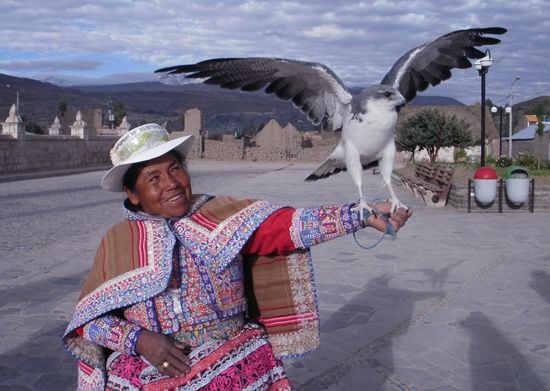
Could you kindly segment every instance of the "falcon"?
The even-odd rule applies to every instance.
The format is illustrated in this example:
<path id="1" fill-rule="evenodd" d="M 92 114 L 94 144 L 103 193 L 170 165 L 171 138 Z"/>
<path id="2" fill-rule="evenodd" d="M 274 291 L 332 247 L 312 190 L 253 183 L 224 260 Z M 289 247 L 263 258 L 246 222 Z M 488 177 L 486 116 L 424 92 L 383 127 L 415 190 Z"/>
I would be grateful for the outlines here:
<path id="1" fill-rule="evenodd" d="M 187 78 L 203 79 L 204 83 L 218 85 L 223 88 L 256 91 L 264 88 L 265 93 L 274 95 L 283 100 L 289 100 L 315 125 L 320 125 L 324 131 L 342 131 L 339 143 L 325 161 L 304 180 L 313 181 L 347 170 L 360 193 L 356 210 L 374 212 L 365 200 L 362 184 L 362 169 L 378 164 L 381 175 L 390 193 L 393 212 L 398 207 L 408 208 L 399 201 L 392 187 L 391 179 L 396 153 L 394 136 L 399 110 L 415 97 L 417 93 L 450 78 L 452 68 L 468 68 L 472 66 L 470 59 L 480 59 L 486 54 L 475 47 L 498 44 L 501 40 L 487 35 L 502 35 L 508 30 L 498 27 L 459 30 L 448 33 L 412 49 L 399 58 L 380 82 L 365 89 L 358 95 L 352 95 L 350 91 L 334 72 L 324 64 L 279 58 L 224 58 L 212 59 L 193 64 L 166 67 L 155 71 L 169 75 L 185 74 Z"/>

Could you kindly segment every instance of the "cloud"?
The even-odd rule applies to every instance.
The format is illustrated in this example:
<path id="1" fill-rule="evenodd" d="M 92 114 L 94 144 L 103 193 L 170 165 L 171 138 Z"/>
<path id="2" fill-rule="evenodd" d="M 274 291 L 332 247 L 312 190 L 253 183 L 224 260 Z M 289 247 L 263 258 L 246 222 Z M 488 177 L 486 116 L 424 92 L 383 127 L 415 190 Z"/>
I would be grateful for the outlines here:
<path id="1" fill-rule="evenodd" d="M 527 98 L 536 94 L 550 94 L 546 90 L 550 77 L 546 70 L 550 49 L 546 33 L 550 28 L 550 22 L 545 12 L 547 0 L 525 0 L 520 3 L 495 0 L 470 0 L 449 3 L 432 0 L 315 1 L 247 0 L 220 1 L 216 0 L 137 0 L 59 1 L 46 3 L 40 0 L 21 0 L 0 2 L 0 12 L 4 16 L 0 31 L 3 46 L 0 50 L 0 67 L 26 77 L 51 72 L 59 77 L 69 72 L 73 77 L 98 78 L 135 72 L 152 72 L 157 67 L 198 61 L 214 57 L 276 56 L 324 63 L 329 66 L 348 84 L 365 86 L 379 81 L 401 55 L 410 49 L 449 31 L 472 27 L 503 26 L 509 29 L 501 45 L 490 48 L 495 61 L 487 77 L 488 97 L 505 96 L 516 75 L 521 73 L 521 83 L 517 83 L 517 98 Z M 478 100 L 479 78 L 474 70 L 455 70 L 452 79 L 427 90 L 426 94 L 448 94 L 467 102 Z"/>
<path id="2" fill-rule="evenodd" d="M 70 86 L 77 85 L 81 86 L 88 85 L 110 85 L 117 84 L 134 83 L 146 81 L 155 81 L 159 79 L 153 72 L 129 72 L 127 73 L 111 74 L 106 76 L 95 78 L 71 75 L 66 75 L 57 77 L 50 74 L 41 74 L 37 75 L 37 79 L 44 81 L 63 86 Z"/>
<path id="3" fill-rule="evenodd" d="M 365 34 L 364 30 L 358 29 L 354 29 L 341 27 L 334 24 L 326 24 L 324 25 L 314 26 L 305 31 L 304 32 L 304 36 L 308 38 L 312 38 L 330 41 L 335 40 L 340 40 L 348 38 L 355 38 L 358 36 L 364 36 Z"/>
<path id="4" fill-rule="evenodd" d="M 42 72 L 75 71 L 87 71 L 94 70 L 100 67 L 102 63 L 98 61 L 84 60 L 53 60 L 49 61 L 43 60 L 38 60 L 36 61 L 16 61 L 0 62 L 0 69 L 8 71 L 16 71 L 25 72 L 29 71 Z"/>

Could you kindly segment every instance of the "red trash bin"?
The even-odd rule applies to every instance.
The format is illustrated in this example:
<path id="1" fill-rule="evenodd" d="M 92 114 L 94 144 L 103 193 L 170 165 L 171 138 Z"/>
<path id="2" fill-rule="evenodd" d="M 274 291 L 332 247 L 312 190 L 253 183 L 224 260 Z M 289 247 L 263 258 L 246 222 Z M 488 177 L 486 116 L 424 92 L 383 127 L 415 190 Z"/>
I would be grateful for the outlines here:
<path id="1" fill-rule="evenodd" d="M 493 202 L 496 197 L 497 183 L 497 175 L 496 170 L 492 167 L 485 166 L 478 169 L 474 175 L 474 187 L 475 197 L 478 202 L 482 204 L 489 204 Z"/>

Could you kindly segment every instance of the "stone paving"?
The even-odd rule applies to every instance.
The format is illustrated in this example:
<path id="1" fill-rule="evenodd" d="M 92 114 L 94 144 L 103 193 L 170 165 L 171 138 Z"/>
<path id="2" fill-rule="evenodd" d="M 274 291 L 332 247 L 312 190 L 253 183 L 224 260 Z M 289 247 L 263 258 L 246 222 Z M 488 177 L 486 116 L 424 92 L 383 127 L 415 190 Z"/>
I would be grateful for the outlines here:
<path id="1" fill-rule="evenodd" d="M 371 251 L 358 248 L 351 236 L 337 239 L 313 248 L 321 321 L 321 348 L 309 356 L 287 362 L 288 375 L 299 390 L 550 390 L 550 212 L 466 213 L 449 208 L 427 209 L 402 188 L 396 188 L 403 202 L 413 207 L 414 215 L 395 240 L 385 239 Z M 102 191 L 97 184 L 103 172 L 90 172 L 76 175 L 0 183 L 0 220 L 0 390 L 75 390 L 75 363 L 62 348 L 60 338 L 73 310 L 81 281 L 89 266 L 101 233 L 119 218 L 120 196 Z M 271 163 L 267 164 L 190 161 L 195 191 L 266 199 L 295 206 L 348 202 L 357 199 L 350 177 L 344 173 L 316 183 L 304 183 L 303 179 L 315 166 L 310 164 Z M 380 176 L 365 173 L 367 197 L 374 198 L 388 197 Z M 380 233 L 364 230 L 357 237 L 362 244 L 373 244 L 380 238 Z"/>

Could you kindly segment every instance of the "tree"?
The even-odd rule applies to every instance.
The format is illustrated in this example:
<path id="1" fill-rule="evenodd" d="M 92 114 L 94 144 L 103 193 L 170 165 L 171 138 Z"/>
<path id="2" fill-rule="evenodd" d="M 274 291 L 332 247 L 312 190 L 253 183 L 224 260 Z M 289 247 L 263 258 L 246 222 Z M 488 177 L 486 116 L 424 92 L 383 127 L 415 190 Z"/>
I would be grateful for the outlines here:
<path id="1" fill-rule="evenodd" d="M 30 133 L 39 134 L 44 134 L 44 131 L 40 125 L 38 124 L 32 119 L 22 114 L 21 118 L 23 123 L 25 127 L 25 131 Z"/>
<path id="2" fill-rule="evenodd" d="M 538 158 L 538 170 L 540 170 L 541 166 L 541 160 L 542 162 L 544 156 L 543 145 L 544 130 L 545 126 L 544 122 L 544 116 L 542 115 L 538 115 L 537 118 L 538 120 L 536 129 L 536 133 L 538 137 L 539 141 Z"/>
<path id="3" fill-rule="evenodd" d="M 465 120 L 456 118 L 456 115 L 449 116 L 440 110 L 432 108 L 426 108 L 406 117 L 397 130 L 396 145 L 398 150 L 414 152 L 417 150 L 426 150 L 432 163 L 435 163 L 439 150 L 444 147 L 466 147 L 472 143 L 471 135 L 469 131 L 470 126 Z"/>
<path id="4" fill-rule="evenodd" d="M 118 100 L 116 99 L 112 99 L 112 108 L 114 116 L 115 126 L 119 126 L 123 119 L 126 115 L 127 115 L 124 109 L 124 104 Z"/>
<path id="5" fill-rule="evenodd" d="M 58 104 L 58 112 L 60 116 L 60 117 L 64 117 L 67 111 L 67 105 L 66 101 L 62 100 L 60 100 Z"/>
<path id="6" fill-rule="evenodd" d="M 402 151 L 406 151 L 411 152 L 411 159 L 414 164 L 414 155 L 418 147 L 419 135 L 421 131 L 418 127 L 408 121 L 410 117 L 408 117 L 407 120 L 400 125 L 397 131 L 396 142 L 396 146 L 397 150 Z"/>

